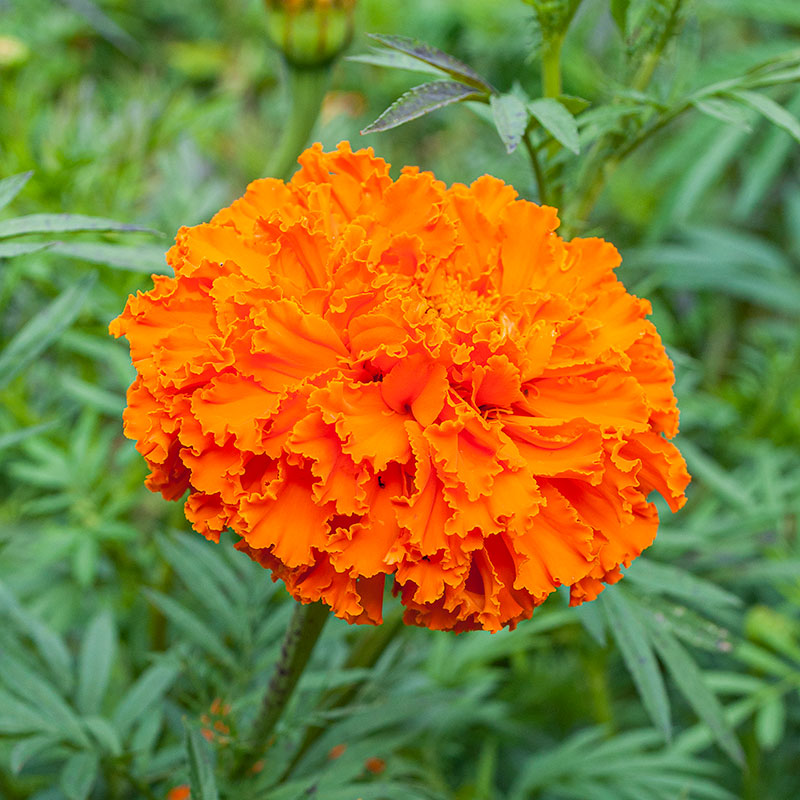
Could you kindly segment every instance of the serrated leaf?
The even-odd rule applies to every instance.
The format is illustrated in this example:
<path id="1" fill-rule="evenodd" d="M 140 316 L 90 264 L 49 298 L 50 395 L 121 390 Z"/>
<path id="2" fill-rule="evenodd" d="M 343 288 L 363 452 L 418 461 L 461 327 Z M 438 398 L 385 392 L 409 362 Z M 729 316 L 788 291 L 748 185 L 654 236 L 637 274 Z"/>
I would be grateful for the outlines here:
<path id="1" fill-rule="evenodd" d="M 189 769 L 191 796 L 200 800 L 218 800 L 219 796 L 210 756 L 206 742 L 197 730 L 193 729 L 184 719 L 185 739 L 185 744 Z"/>
<path id="2" fill-rule="evenodd" d="M 99 709 L 108 684 L 112 664 L 115 657 L 116 645 L 116 633 L 112 614 L 106 610 L 96 615 L 89 624 L 83 639 L 78 662 L 78 684 L 76 698 L 77 709 L 85 714 L 95 714 Z"/>
<path id="3" fill-rule="evenodd" d="M 796 141 L 800 142 L 800 121 L 786 109 L 767 96 L 759 93 L 746 90 L 738 90 L 729 94 L 745 103 L 774 124 L 789 133 Z"/>
<path id="4" fill-rule="evenodd" d="M 403 94 L 371 124 L 362 130 L 361 134 L 380 132 L 388 130 L 454 103 L 470 99 L 475 99 L 479 96 L 474 89 L 464 84 L 451 81 L 434 81 L 413 88 Z"/>
<path id="5" fill-rule="evenodd" d="M 159 702 L 176 678 L 179 672 L 178 664 L 168 662 L 164 662 L 152 666 L 145 671 L 129 689 L 113 713 L 112 722 L 121 738 L 125 738 L 133 725 L 146 714 L 155 703 Z"/>
<path id="6" fill-rule="evenodd" d="M 513 153 L 519 144 L 526 129 L 529 117 L 524 103 L 518 98 L 510 93 L 503 95 L 491 95 L 490 104 L 495 126 L 508 154 Z"/>
<path id="7" fill-rule="evenodd" d="M 605 590 L 599 599 L 606 614 L 609 626 L 619 646 L 625 663 L 632 677 L 649 716 L 668 742 L 671 737 L 671 720 L 669 703 L 663 679 L 644 626 L 621 588 L 617 586 Z"/>
<path id="8" fill-rule="evenodd" d="M 160 609 L 171 622 L 179 628 L 192 641 L 207 652 L 232 669 L 236 669 L 237 663 L 217 633 L 201 619 L 198 615 L 167 595 L 149 589 L 144 591 L 149 600 Z"/>
<path id="9" fill-rule="evenodd" d="M 421 41 L 401 36 L 374 34 L 368 34 L 370 38 L 389 48 L 402 52 L 437 69 L 461 82 L 478 89 L 482 93 L 488 94 L 494 91 L 493 87 L 474 70 L 470 66 L 450 55 Z"/>
<path id="10" fill-rule="evenodd" d="M 0 221 L 0 238 L 8 238 L 13 236 L 44 233 L 87 232 L 130 232 L 135 231 L 153 233 L 157 232 L 139 225 L 125 223 L 103 218 L 74 214 L 47 214 L 41 213 L 17 217 L 6 220 Z"/>
<path id="11" fill-rule="evenodd" d="M 16 775 L 19 774 L 27 763 L 42 753 L 57 745 L 59 741 L 57 737 L 49 735 L 36 735 L 21 740 L 16 743 L 12 749 L 9 758 L 9 765 L 12 773 Z"/>
<path id="12" fill-rule="evenodd" d="M 95 281 L 95 274 L 89 274 L 68 288 L 27 323 L 11 340 L 0 354 L 0 388 L 4 387 L 14 376 L 39 355 L 69 327 L 79 314 Z"/>
<path id="13" fill-rule="evenodd" d="M 60 787 L 69 800 L 86 800 L 97 778 L 99 762 L 96 754 L 87 752 L 81 752 L 70 757 L 65 763 L 60 775 Z"/>
<path id="14" fill-rule="evenodd" d="M 406 54 L 398 51 L 375 49 L 373 52 L 346 57 L 344 60 L 376 66 L 414 71 L 439 76 L 443 75 L 441 70 Z"/>
<path id="15" fill-rule="evenodd" d="M 738 104 L 718 97 L 697 98 L 691 102 L 697 109 L 709 116 L 748 131 L 752 130 L 752 113 Z"/>
<path id="16" fill-rule="evenodd" d="M 576 120 L 563 104 L 553 98 L 540 98 L 528 103 L 528 110 L 544 129 L 566 148 L 577 154 L 580 149 L 578 129 Z"/>
<path id="17" fill-rule="evenodd" d="M 33 174 L 33 170 L 28 172 L 20 173 L 0 180 L 0 209 L 7 206 L 25 186 Z"/>
<path id="18" fill-rule="evenodd" d="M 724 715 L 724 711 L 718 700 L 705 683 L 702 671 L 683 646 L 664 626 L 657 622 L 648 628 L 654 646 L 677 687 L 700 718 L 705 723 L 720 746 L 736 764 L 740 765 L 744 763 L 743 751 Z"/>

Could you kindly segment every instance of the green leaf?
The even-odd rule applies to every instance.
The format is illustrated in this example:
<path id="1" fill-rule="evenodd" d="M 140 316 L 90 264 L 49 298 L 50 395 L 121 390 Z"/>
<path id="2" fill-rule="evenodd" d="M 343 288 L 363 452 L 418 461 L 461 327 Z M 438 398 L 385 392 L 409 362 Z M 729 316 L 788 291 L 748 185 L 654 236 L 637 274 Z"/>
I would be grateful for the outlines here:
<path id="1" fill-rule="evenodd" d="M 145 594 L 166 616 L 175 625 L 192 641 L 230 668 L 236 670 L 237 662 L 225 645 L 216 631 L 210 627 L 196 614 L 167 595 L 146 588 Z"/>
<path id="2" fill-rule="evenodd" d="M 7 206 L 25 186 L 33 174 L 33 170 L 8 177 L 0 181 L 0 209 Z"/>
<path id="3" fill-rule="evenodd" d="M 530 112 L 545 130 L 549 132 L 555 139 L 568 149 L 577 154 L 580 149 L 577 123 L 574 117 L 563 104 L 553 98 L 539 98 L 529 103 L 528 108 Z"/>
<path id="4" fill-rule="evenodd" d="M 190 789 L 193 800 L 218 800 L 219 796 L 207 744 L 198 731 L 193 728 L 184 719 L 185 743 L 189 768 Z"/>
<path id="5" fill-rule="evenodd" d="M 645 628 L 620 586 L 605 589 L 599 599 L 606 614 L 609 626 L 619 646 L 626 665 L 632 677 L 649 716 L 667 741 L 671 738 L 671 720 L 669 703 L 662 675 L 655 657 Z"/>
<path id="6" fill-rule="evenodd" d="M 22 739 L 16 743 L 11 751 L 9 759 L 9 765 L 12 773 L 16 775 L 20 773 L 26 764 L 42 753 L 58 745 L 59 739 L 51 735 L 37 735 Z"/>
<path id="7" fill-rule="evenodd" d="M 65 763 L 61 772 L 60 781 L 61 789 L 69 800 L 85 800 L 89 795 L 97 777 L 99 762 L 96 754 L 87 752 L 81 752 L 70 757 Z"/>
<path id="8" fill-rule="evenodd" d="M 800 122 L 793 114 L 764 94 L 745 90 L 738 90 L 729 94 L 745 103 L 780 128 L 786 131 L 796 140 L 800 143 Z"/>
<path id="9" fill-rule="evenodd" d="M 109 721 L 104 718 L 97 716 L 84 716 L 82 720 L 83 725 L 95 741 L 99 744 L 103 751 L 114 757 L 119 756 L 122 752 L 122 745 L 116 731 Z"/>
<path id="10" fill-rule="evenodd" d="M 690 705 L 707 726 L 720 746 L 736 764 L 740 765 L 744 763 L 743 751 L 731 728 L 725 719 L 723 707 L 705 683 L 702 671 L 683 646 L 664 626 L 657 621 L 648 628 L 649 633 L 659 655 L 675 683 Z"/>
<path id="11" fill-rule="evenodd" d="M 73 258 L 109 266 L 120 269 L 147 274 L 172 274 L 165 262 L 165 253 L 162 247 L 154 245 L 136 245 L 128 246 L 112 244 L 79 242 L 54 242 L 50 248 L 53 252 Z"/>
<path id="12" fill-rule="evenodd" d="M 475 89 L 461 83 L 450 81 L 434 81 L 413 88 L 403 94 L 371 124 L 362 130 L 360 134 L 365 134 L 385 131 L 454 103 L 472 99 L 476 99 L 480 96 Z"/>
<path id="13" fill-rule="evenodd" d="M 518 98 L 510 93 L 502 95 L 491 95 L 490 104 L 495 126 L 508 154 L 513 153 L 519 144 L 526 129 L 529 117 L 524 103 Z"/>
<path id="14" fill-rule="evenodd" d="M 0 735 L 16 735 L 49 732 L 56 732 L 58 728 L 57 722 L 44 714 L 42 709 L 35 708 L 22 701 L 5 690 L 0 689 Z"/>
<path id="15" fill-rule="evenodd" d="M 86 715 L 96 713 L 99 709 L 108 684 L 112 664 L 115 657 L 116 645 L 116 633 L 112 614 L 106 610 L 96 615 L 89 624 L 83 639 L 78 662 L 78 684 L 76 698 L 77 709 Z"/>
<path id="16" fill-rule="evenodd" d="M 176 678 L 179 672 L 179 668 L 177 664 L 170 662 L 163 662 L 152 666 L 145 671 L 129 689 L 113 713 L 112 722 L 121 738 L 125 738 L 133 725 L 149 711 L 156 703 L 160 702 L 164 695 Z"/>
<path id="17" fill-rule="evenodd" d="M 96 278 L 95 274 L 89 274 L 67 289 L 34 317 L 15 335 L 0 354 L 0 388 L 4 387 L 15 375 L 36 358 L 70 326 L 80 313 Z"/>
<path id="18" fill-rule="evenodd" d="M 709 116 L 748 131 L 752 131 L 752 113 L 741 105 L 718 97 L 696 98 L 691 102 L 697 109 Z"/>
<path id="19" fill-rule="evenodd" d="M 778 694 L 771 694 L 763 705 L 759 708 L 755 718 L 755 735 L 761 748 L 768 751 L 776 748 L 783 741 L 786 722 L 786 708 L 783 698 Z"/>
<path id="20" fill-rule="evenodd" d="M 439 77 L 443 74 L 441 70 L 404 53 L 397 51 L 374 49 L 373 52 L 345 57 L 345 60 L 376 66 L 421 72 Z"/>
<path id="21" fill-rule="evenodd" d="M 25 440 L 30 437 L 46 431 L 50 430 L 58 424 L 57 419 L 49 422 L 21 429 L 4 434 L 0 434 L 0 451 L 13 446 Z"/>
<path id="22" fill-rule="evenodd" d="M 37 233 L 93 232 L 128 232 L 135 231 L 153 233 L 157 232 L 139 225 L 123 223 L 108 219 L 83 215 L 61 214 L 31 214 L 0 221 L 0 238 Z"/>
<path id="23" fill-rule="evenodd" d="M 623 40 L 627 38 L 627 19 L 628 9 L 630 5 L 630 0 L 610 0 L 610 9 L 611 15 L 620 32 Z"/>
<path id="24" fill-rule="evenodd" d="M 413 58 L 431 66 L 465 84 L 477 89 L 482 93 L 488 94 L 494 92 L 493 87 L 468 65 L 446 53 L 421 41 L 401 36 L 374 34 L 368 34 L 370 38 L 389 48 L 399 51 Z"/>
<path id="25" fill-rule="evenodd" d="M 51 247 L 52 243 L 44 242 L 0 242 L 0 258 L 10 258 L 22 255 L 25 255 L 41 251 Z"/>

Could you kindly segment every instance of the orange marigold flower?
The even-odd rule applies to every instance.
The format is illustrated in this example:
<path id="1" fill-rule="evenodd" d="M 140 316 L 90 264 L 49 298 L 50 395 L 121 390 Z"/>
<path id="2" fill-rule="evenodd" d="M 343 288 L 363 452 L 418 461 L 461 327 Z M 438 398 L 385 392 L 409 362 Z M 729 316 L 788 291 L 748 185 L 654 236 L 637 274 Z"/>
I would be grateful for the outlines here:
<path id="1" fill-rule="evenodd" d="M 675 511 L 682 505 L 689 477 L 682 457 L 668 440 L 677 433 L 678 413 L 672 389 L 674 369 L 648 316 L 650 304 L 629 294 L 613 274 L 621 259 L 614 246 L 596 237 L 566 241 L 557 235 L 557 210 L 518 199 L 515 189 L 490 176 L 448 188 L 431 174 L 408 167 L 393 181 L 386 161 L 343 143 L 331 154 L 316 145 L 300 156 L 301 167 L 288 184 L 272 179 L 255 181 L 241 198 L 205 224 L 181 229 L 167 257 L 176 277 L 154 276 L 155 288 L 132 297 L 110 329 L 115 336 L 127 335 L 138 377 L 129 390 L 124 429 L 151 466 L 147 486 L 173 500 L 189 492 L 184 509 L 194 528 L 212 540 L 229 527 L 241 537 L 237 546 L 272 572 L 299 602 L 323 601 L 348 622 L 380 624 L 386 575 L 406 607 L 406 623 L 450 630 L 513 628 L 560 585 L 570 586 L 573 605 L 592 599 L 653 541 L 659 518 L 648 496 L 657 490 Z"/>
<path id="2" fill-rule="evenodd" d="M 190 800 L 191 795 L 189 786 L 184 784 L 185 785 L 180 785 L 170 790 L 167 794 L 167 800 Z"/>

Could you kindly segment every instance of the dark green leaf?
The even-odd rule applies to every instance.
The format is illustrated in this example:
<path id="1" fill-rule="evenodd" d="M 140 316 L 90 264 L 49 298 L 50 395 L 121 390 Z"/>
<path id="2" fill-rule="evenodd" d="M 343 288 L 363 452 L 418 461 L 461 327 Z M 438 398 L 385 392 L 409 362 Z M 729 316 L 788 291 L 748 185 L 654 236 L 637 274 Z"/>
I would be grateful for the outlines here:
<path id="1" fill-rule="evenodd" d="M 27 172 L 22 173 L 0 180 L 0 209 L 6 207 L 23 188 L 33 174 L 32 170 Z"/>
<path id="2" fill-rule="evenodd" d="M 69 800 L 86 800 L 92 788 L 97 777 L 99 761 L 96 754 L 87 752 L 81 752 L 70 757 L 66 762 L 61 772 L 60 783 L 62 790 Z"/>
<path id="3" fill-rule="evenodd" d="M 577 124 L 576 120 L 563 104 L 552 98 L 540 98 L 529 103 L 528 108 L 530 112 L 545 130 L 566 148 L 577 154 L 580 148 Z"/>
<path id="4" fill-rule="evenodd" d="M 122 232 L 139 231 L 153 233 L 157 232 L 137 225 L 122 223 L 113 220 L 82 215 L 62 214 L 33 214 L 0 221 L 0 238 L 8 238 L 14 236 L 39 233 L 87 232 Z"/>
<path id="5" fill-rule="evenodd" d="M 218 792 L 212 764 L 206 741 L 197 731 L 184 720 L 185 738 L 185 744 L 189 768 L 190 787 L 193 800 L 218 800 Z"/>
<path id="6" fill-rule="evenodd" d="M 718 743 L 734 762 L 741 765 L 744 761 L 742 749 L 724 715 L 724 711 L 718 700 L 705 683 L 702 671 L 686 650 L 669 630 L 662 624 L 657 622 L 648 629 L 653 642 L 664 664 L 678 688 L 698 715 L 709 728 Z"/>
<path id="7" fill-rule="evenodd" d="M 79 314 L 95 281 L 95 274 L 89 274 L 67 289 L 25 325 L 11 340 L 0 355 L 0 388 L 6 385 L 15 375 L 36 358 L 70 326 Z"/>
<path id="8" fill-rule="evenodd" d="M 610 0 L 610 9 L 611 15 L 621 34 L 624 40 L 627 38 L 627 15 L 631 0 Z"/>
<path id="9" fill-rule="evenodd" d="M 800 121 L 786 109 L 764 94 L 745 90 L 735 91 L 729 94 L 742 101 L 776 125 L 786 131 L 796 140 L 800 143 Z"/>
<path id="10" fill-rule="evenodd" d="M 421 41 L 401 36 L 374 34 L 369 34 L 370 38 L 389 48 L 402 52 L 437 69 L 461 82 L 478 89 L 482 93 L 490 94 L 494 91 L 492 86 L 468 65 L 446 53 Z"/>
<path id="11" fill-rule="evenodd" d="M 511 94 L 492 95 L 489 100 L 496 128 L 508 154 L 514 153 L 525 132 L 528 122 L 528 114 L 522 100 Z"/>
<path id="12" fill-rule="evenodd" d="M 361 131 L 362 134 L 381 132 L 393 128 L 451 104 L 479 97 L 474 89 L 462 83 L 447 81 L 435 81 L 415 87 L 406 92 L 387 109 L 371 124 Z"/>
<path id="13" fill-rule="evenodd" d="M 671 725 L 670 708 L 663 679 L 644 626 L 621 587 L 615 586 L 605 590 L 599 599 L 606 613 L 609 627 L 618 643 L 624 660 L 650 717 L 665 739 L 669 740 L 671 736 Z"/>
<path id="14" fill-rule="evenodd" d="M 145 671 L 130 688 L 114 711 L 112 722 L 121 738 L 125 738 L 133 725 L 148 712 L 153 705 L 159 702 L 176 678 L 179 672 L 178 664 L 168 662 L 163 662 L 152 666 Z"/>
<path id="15" fill-rule="evenodd" d="M 107 687 L 116 648 L 116 636 L 113 615 L 108 611 L 101 611 L 90 623 L 84 635 L 78 662 L 78 683 L 76 699 L 77 708 L 84 714 L 92 714 L 98 711 Z"/>

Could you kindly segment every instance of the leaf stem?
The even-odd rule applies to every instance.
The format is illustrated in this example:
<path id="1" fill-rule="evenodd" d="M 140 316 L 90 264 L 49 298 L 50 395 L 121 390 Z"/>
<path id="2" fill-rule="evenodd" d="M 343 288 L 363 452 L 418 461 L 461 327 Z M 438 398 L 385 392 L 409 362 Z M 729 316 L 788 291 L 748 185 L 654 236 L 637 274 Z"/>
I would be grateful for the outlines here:
<path id="1" fill-rule="evenodd" d="M 290 105 L 290 111 L 277 148 L 272 152 L 266 174 L 276 178 L 288 179 L 296 165 L 296 159 L 306 146 L 318 117 L 329 82 L 330 66 L 302 68 L 285 62 L 286 87 Z"/>
<path id="2" fill-rule="evenodd" d="M 529 129 L 523 134 L 523 142 L 528 153 L 533 169 L 537 184 L 539 200 L 542 205 L 549 205 L 549 194 L 546 180 L 536 148 L 531 139 Z"/>
<path id="3" fill-rule="evenodd" d="M 306 604 L 297 603 L 283 640 L 281 652 L 262 702 L 260 711 L 247 740 L 248 746 L 239 753 L 232 771 L 233 777 L 242 777 L 257 759 L 259 753 L 268 747 L 269 739 L 286 706 L 309 659 L 315 644 L 329 615 L 328 608 L 320 602 Z"/>

